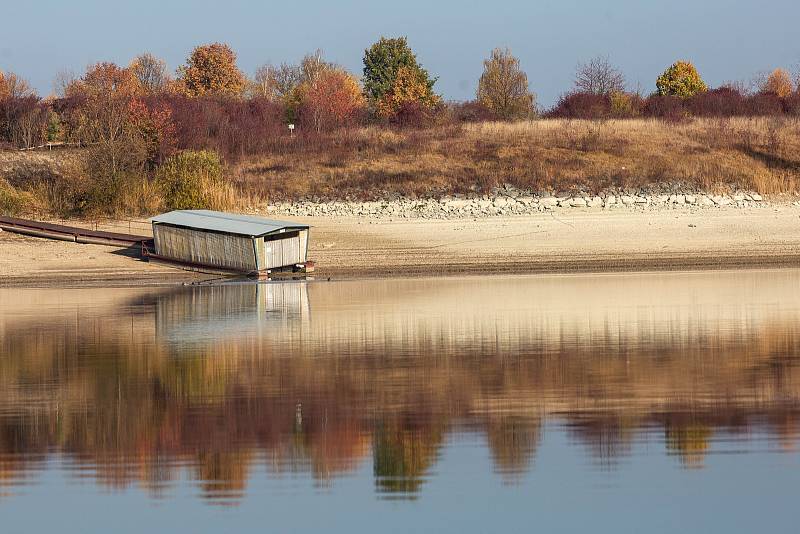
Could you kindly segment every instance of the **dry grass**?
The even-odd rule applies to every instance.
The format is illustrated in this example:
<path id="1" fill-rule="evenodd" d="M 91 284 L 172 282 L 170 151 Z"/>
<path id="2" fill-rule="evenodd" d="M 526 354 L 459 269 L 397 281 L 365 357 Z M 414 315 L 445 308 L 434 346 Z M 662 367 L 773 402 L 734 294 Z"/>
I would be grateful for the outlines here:
<path id="1" fill-rule="evenodd" d="M 144 176 L 131 176 L 120 183 L 111 198 L 107 199 L 108 193 L 104 192 L 101 184 L 89 174 L 87 163 L 89 153 L 85 150 L 70 149 L 38 152 L 0 151 L 0 214 L 17 214 L 71 216 L 147 216 L 166 210 L 163 192 L 155 181 Z M 224 210 L 253 205 L 260 202 L 260 198 L 246 192 L 240 192 L 230 183 L 214 184 L 206 190 L 210 207 Z"/>
<path id="2" fill-rule="evenodd" d="M 653 119 L 596 121 L 555 119 L 513 123 L 492 122 L 434 127 L 426 130 L 397 130 L 375 127 L 360 128 L 319 139 L 294 138 L 271 153 L 245 159 L 228 167 L 229 187 L 215 193 L 215 205 L 231 208 L 262 203 L 266 200 L 380 198 L 390 195 L 425 196 L 475 191 L 484 192 L 505 183 L 536 192 L 553 193 L 585 192 L 594 194 L 608 189 L 660 191 L 679 187 L 716 192 L 741 189 L 767 194 L 800 193 L 800 119 L 772 118 L 696 119 L 676 124 Z M 0 177 L 22 194 L 7 201 L 18 210 L 69 213 L 92 188 L 92 179 L 86 174 L 85 153 L 75 150 L 45 152 L 0 152 Z M 119 208 L 127 215 L 145 215 L 159 210 L 162 204 L 159 193 L 145 180 L 125 190 Z"/>
<path id="3" fill-rule="evenodd" d="M 418 131 L 388 131 L 375 128 L 364 128 L 314 149 L 307 148 L 246 160 L 234 168 L 233 177 L 242 190 L 256 191 L 265 196 L 291 199 L 303 196 L 336 197 L 380 197 L 387 192 L 414 195 L 488 190 L 505 182 L 534 191 L 599 191 L 610 188 L 659 188 L 679 183 L 687 187 L 706 190 L 746 189 L 766 193 L 796 193 L 800 176 L 800 120 L 781 118 L 695 120 L 677 124 L 654 120 L 586 121 L 578 120 L 544 120 L 516 123 L 483 123 Z"/>

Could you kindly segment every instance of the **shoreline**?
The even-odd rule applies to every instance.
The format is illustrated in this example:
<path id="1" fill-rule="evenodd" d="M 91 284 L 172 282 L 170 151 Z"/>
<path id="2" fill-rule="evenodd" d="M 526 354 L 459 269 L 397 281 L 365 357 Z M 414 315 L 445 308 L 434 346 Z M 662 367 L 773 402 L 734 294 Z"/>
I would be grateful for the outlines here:
<path id="1" fill-rule="evenodd" d="M 759 203 L 758 207 L 720 207 L 712 209 L 677 207 L 666 209 L 622 209 L 560 208 L 524 215 L 499 215 L 471 218 L 395 218 L 314 216 L 290 218 L 312 226 L 309 256 L 318 263 L 314 279 L 426 277 L 469 275 L 501 275 L 726 270 L 800 267 L 800 205 Z M 122 286 L 141 285 L 155 286 L 197 283 L 220 279 L 219 275 L 205 275 L 139 260 L 128 251 L 114 247 L 75 244 L 0 232 L 0 287 Z"/>

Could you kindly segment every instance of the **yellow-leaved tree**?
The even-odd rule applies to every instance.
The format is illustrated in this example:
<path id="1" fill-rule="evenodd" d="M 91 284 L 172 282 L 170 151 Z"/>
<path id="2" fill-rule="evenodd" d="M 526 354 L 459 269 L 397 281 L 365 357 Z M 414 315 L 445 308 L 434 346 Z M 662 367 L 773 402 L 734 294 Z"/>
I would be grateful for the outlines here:
<path id="1" fill-rule="evenodd" d="M 418 105 L 426 109 L 432 109 L 441 102 L 440 97 L 433 92 L 427 79 L 416 69 L 404 66 L 399 68 L 391 88 L 378 102 L 376 107 L 378 115 L 384 118 L 389 118 L 398 114 L 406 104 Z"/>
<path id="2" fill-rule="evenodd" d="M 664 96 L 675 96 L 683 98 L 687 98 L 707 91 L 707 86 L 692 63 L 685 61 L 678 61 L 670 67 L 658 78 L 656 83 L 658 94 Z"/>
<path id="3" fill-rule="evenodd" d="M 511 54 L 510 50 L 497 48 L 492 51 L 490 58 L 484 61 L 484 71 L 479 81 L 477 96 L 478 101 L 500 118 L 508 120 L 525 118 L 533 115 L 535 98 L 529 90 L 527 77 L 520 67 L 519 60 Z"/>
<path id="4" fill-rule="evenodd" d="M 794 91 L 793 83 L 791 77 L 787 71 L 781 68 L 774 69 L 761 86 L 761 92 L 774 94 L 781 98 L 785 98 L 791 95 Z"/>
<path id="5" fill-rule="evenodd" d="M 187 95 L 195 97 L 208 95 L 223 96 L 240 96 L 245 88 L 246 78 L 236 65 L 236 55 L 228 45 L 220 43 L 215 43 L 207 45 L 199 46 L 194 49 L 187 61 L 187 65 L 178 68 L 178 84 Z"/>

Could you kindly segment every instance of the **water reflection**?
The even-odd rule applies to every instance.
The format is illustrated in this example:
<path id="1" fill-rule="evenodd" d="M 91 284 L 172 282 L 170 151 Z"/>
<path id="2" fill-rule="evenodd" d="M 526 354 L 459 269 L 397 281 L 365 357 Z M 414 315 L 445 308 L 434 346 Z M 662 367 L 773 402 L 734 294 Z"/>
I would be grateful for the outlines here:
<path id="1" fill-rule="evenodd" d="M 536 454 L 547 428 L 562 428 L 599 470 L 614 470 L 631 455 L 636 442 L 654 443 L 682 469 L 702 469 L 709 454 L 734 441 L 744 453 L 754 447 L 795 452 L 800 434 L 800 273 L 793 271 L 759 273 L 379 281 L 329 283 L 237 284 L 158 289 L 0 290 L 0 500 L 23 491 L 56 459 L 74 476 L 116 491 L 138 485 L 155 498 L 167 498 L 188 474 L 199 495 L 210 502 L 231 505 L 243 500 L 255 470 L 263 467 L 272 478 L 311 475 L 320 487 L 335 487 L 335 480 L 371 464 L 376 494 L 386 498 L 416 498 L 434 476 L 447 442 L 463 436 L 481 436 L 493 469 L 505 483 L 514 484 L 534 468 Z"/>

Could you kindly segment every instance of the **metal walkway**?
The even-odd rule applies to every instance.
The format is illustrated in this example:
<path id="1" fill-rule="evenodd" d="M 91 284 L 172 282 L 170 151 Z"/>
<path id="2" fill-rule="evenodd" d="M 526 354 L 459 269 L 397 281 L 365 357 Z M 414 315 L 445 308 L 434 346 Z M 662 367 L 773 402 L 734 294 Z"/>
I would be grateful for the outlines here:
<path id="1" fill-rule="evenodd" d="M 0 216 L 0 229 L 8 232 L 31 236 L 88 244 L 94 244 L 125 247 L 136 246 L 142 246 L 148 242 L 152 241 L 152 237 L 120 233 L 101 231 L 16 218 Z"/>

